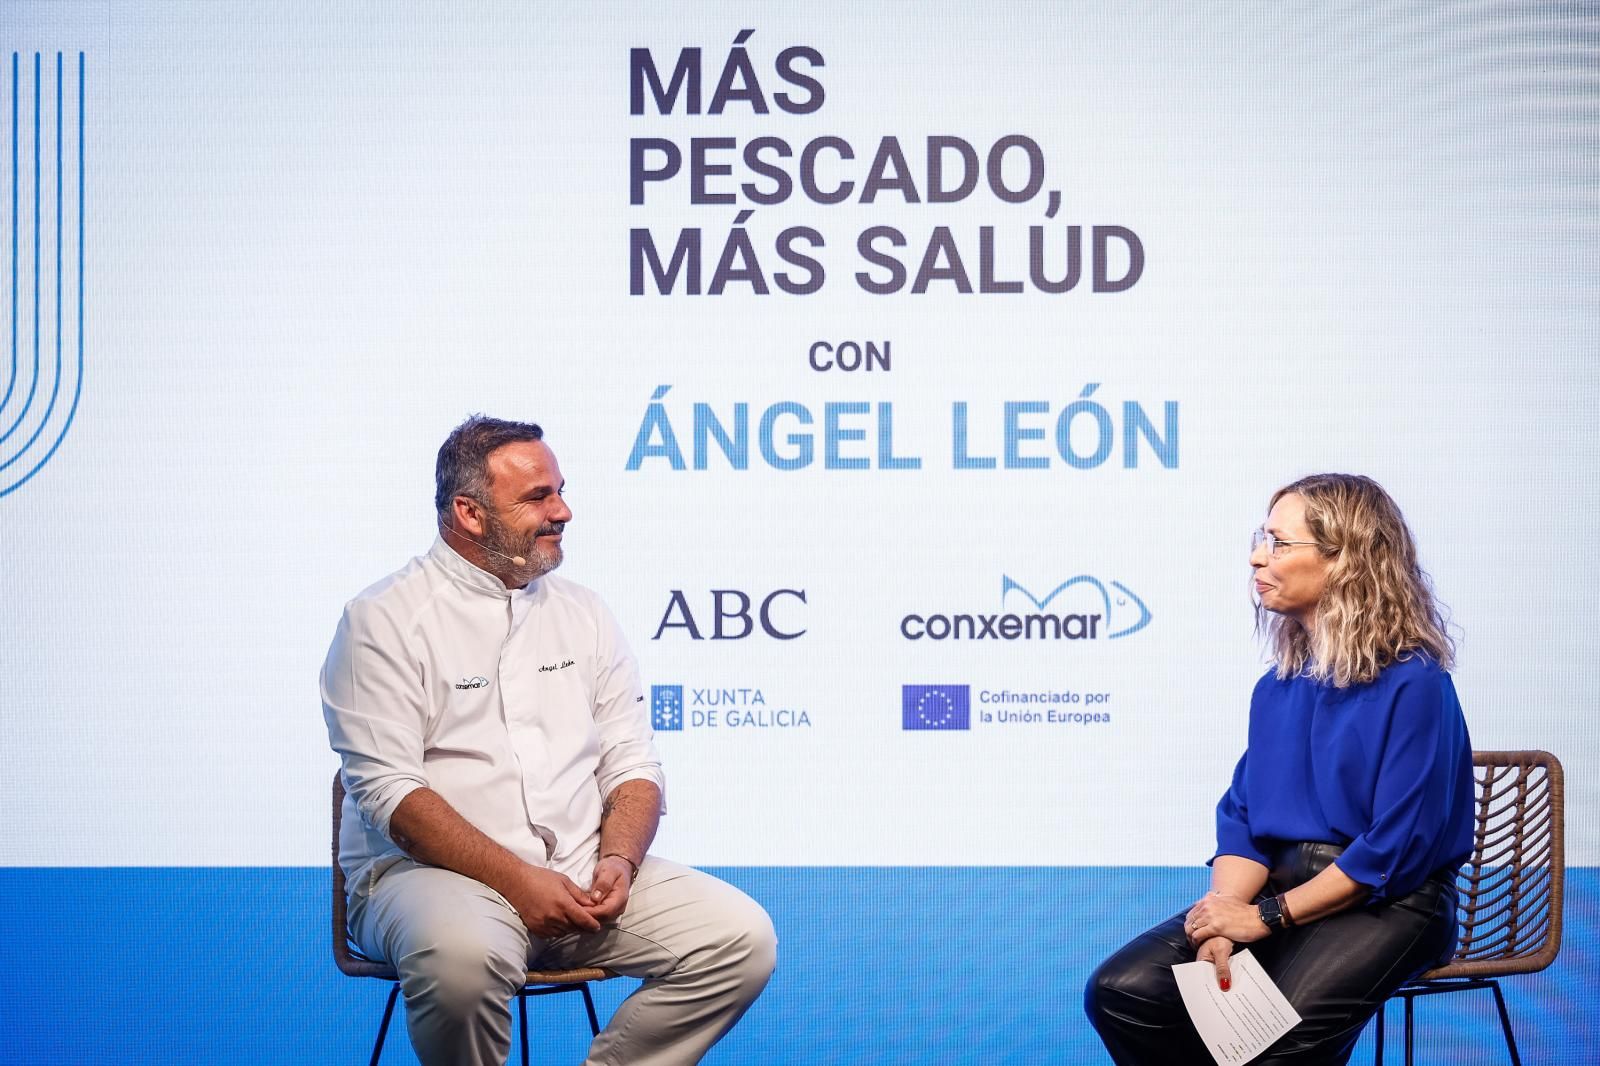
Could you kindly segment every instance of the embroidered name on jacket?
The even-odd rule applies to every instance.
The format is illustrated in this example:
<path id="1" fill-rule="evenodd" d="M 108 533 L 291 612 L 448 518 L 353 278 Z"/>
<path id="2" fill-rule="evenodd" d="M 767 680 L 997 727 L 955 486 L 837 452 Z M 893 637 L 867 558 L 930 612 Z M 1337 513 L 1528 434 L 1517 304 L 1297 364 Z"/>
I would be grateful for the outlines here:
<path id="1" fill-rule="evenodd" d="M 553 664 L 543 665 L 538 668 L 540 672 L 552 672 L 569 667 L 574 665 L 574 660 L 566 659 L 558 664 Z"/>

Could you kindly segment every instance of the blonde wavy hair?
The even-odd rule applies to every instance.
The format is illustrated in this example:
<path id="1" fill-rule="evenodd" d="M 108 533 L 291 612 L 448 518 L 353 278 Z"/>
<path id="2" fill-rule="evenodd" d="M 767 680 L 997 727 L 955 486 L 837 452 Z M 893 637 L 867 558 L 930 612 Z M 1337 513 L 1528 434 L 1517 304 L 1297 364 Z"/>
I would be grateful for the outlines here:
<path id="1" fill-rule="evenodd" d="M 1304 500 L 1306 524 L 1319 552 L 1332 562 L 1323 596 L 1317 607 L 1315 633 L 1309 633 L 1292 617 L 1274 614 L 1257 605 L 1257 631 L 1266 633 L 1280 679 L 1303 675 L 1341 687 L 1373 681 L 1384 668 L 1413 651 L 1425 652 L 1447 671 L 1454 664 L 1455 648 L 1429 578 L 1418 563 L 1413 537 L 1393 499 L 1373 479 L 1357 475 L 1316 473 L 1278 489 L 1268 507 L 1292 493 Z"/>

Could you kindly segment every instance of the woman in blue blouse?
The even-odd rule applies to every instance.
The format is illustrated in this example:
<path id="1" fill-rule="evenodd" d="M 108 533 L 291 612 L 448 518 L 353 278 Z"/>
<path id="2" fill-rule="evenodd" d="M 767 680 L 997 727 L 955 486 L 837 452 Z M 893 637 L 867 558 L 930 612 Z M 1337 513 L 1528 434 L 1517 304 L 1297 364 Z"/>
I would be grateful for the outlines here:
<path id="1" fill-rule="evenodd" d="M 1229 959 L 1236 946 L 1246 944 L 1303 1019 L 1256 1061 L 1260 1064 L 1344 1064 L 1368 1019 L 1396 987 L 1453 953 L 1456 929 L 1455 870 L 1472 848 L 1474 790 L 1469 736 L 1451 680 L 1452 645 L 1398 506 L 1369 478 L 1325 473 L 1305 478 L 1277 491 L 1250 554 L 1259 611 L 1276 664 L 1256 685 L 1251 701 L 1248 746 L 1219 805 L 1211 890 L 1188 910 L 1137 937 L 1101 964 L 1086 987 L 1085 1010 L 1118 1066 L 1164 1066 L 1211 1061 L 1185 1014 L 1170 966 L 1198 959 L 1213 963 L 1221 990 L 1230 988 Z"/>

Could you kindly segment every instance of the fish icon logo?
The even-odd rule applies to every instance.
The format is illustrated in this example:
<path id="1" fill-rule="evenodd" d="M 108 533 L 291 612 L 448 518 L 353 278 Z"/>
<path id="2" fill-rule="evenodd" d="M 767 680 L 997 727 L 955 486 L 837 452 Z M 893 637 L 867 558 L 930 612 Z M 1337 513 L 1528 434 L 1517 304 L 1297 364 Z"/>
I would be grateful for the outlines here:
<path id="1" fill-rule="evenodd" d="M 1106 583 L 1093 576 L 1084 574 L 1072 577 L 1060 583 L 1044 597 L 1037 597 L 1020 583 L 1003 574 L 1001 597 L 1003 607 L 1007 596 L 1015 591 L 1041 611 L 1060 595 L 1075 586 L 1084 585 L 1098 595 L 1106 622 L 1108 639 L 1116 639 L 1134 634 L 1147 626 L 1152 619 L 1152 614 L 1141 598 L 1120 582 L 1112 579 L 1109 591 Z M 1119 623 L 1123 623 L 1120 628 L 1110 628 Z"/>

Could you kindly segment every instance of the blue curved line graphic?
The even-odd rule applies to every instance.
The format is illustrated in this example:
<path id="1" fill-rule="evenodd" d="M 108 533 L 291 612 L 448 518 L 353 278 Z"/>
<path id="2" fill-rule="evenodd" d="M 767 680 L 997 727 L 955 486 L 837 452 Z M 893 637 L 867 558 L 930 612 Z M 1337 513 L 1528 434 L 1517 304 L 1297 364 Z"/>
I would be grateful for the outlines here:
<path id="1" fill-rule="evenodd" d="M 1139 608 L 1140 618 L 1132 625 L 1108 634 L 1108 639 L 1115 639 L 1136 633 L 1150 623 L 1152 617 L 1151 612 L 1140 598 L 1120 582 L 1114 580 L 1110 583 L 1120 593 L 1128 598 Z"/>
<path id="2" fill-rule="evenodd" d="M 16 481 L 0 488 L 0 498 L 9 495 L 28 481 L 53 457 L 68 433 L 74 420 L 82 394 L 84 355 L 84 218 L 85 196 L 84 192 L 85 152 L 84 138 L 85 54 L 80 51 L 78 57 L 78 141 L 77 172 L 78 185 L 77 254 L 78 289 L 77 294 L 77 375 L 72 402 L 60 431 L 44 456 Z"/>
<path id="3" fill-rule="evenodd" d="M 1035 596 L 1024 587 L 1006 575 L 1002 575 L 1002 605 L 1007 594 L 1014 590 L 1022 594 L 1039 609 L 1043 610 L 1061 593 L 1072 586 L 1081 583 L 1091 584 L 1101 595 L 1104 606 L 1103 617 L 1109 627 L 1113 616 L 1113 606 L 1110 594 L 1102 582 L 1090 575 L 1078 575 L 1063 582 L 1042 599 Z M 1119 594 L 1118 605 L 1131 601 L 1139 609 L 1139 618 L 1130 625 L 1107 633 L 1107 639 L 1115 639 L 1133 634 L 1145 628 L 1153 618 L 1152 614 L 1141 598 L 1120 582 L 1113 580 L 1110 584 Z"/>
<path id="4" fill-rule="evenodd" d="M 61 178 L 62 174 L 62 84 L 61 53 L 57 52 L 57 67 L 56 194 L 56 308 L 55 373 L 49 400 L 39 424 L 18 452 L 9 459 L 0 463 L 0 473 L 18 462 L 25 456 L 47 426 L 56 406 L 62 378 L 61 319 L 62 244 L 61 240 L 62 206 Z M 36 363 L 39 343 L 38 312 L 38 253 L 35 249 L 35 353 Z M 18 426 L 31 405 L 32 397 L 31 391 L 29 400 L 18 419 Z M 0 444 L 16 429 L 15 425 L 0 437 Z M 38 238 L 36 221 L 36 244 Z M 35 387 L 38 377 L 36 369 Z"/>
<path id="5" fill-rule="evenodd" d="M 1007 576 L 1002 574 L 1002 604 L 1007 593 L 1013 589 L 1020 592 L 1040 610 L 1044 610 L 1055 597 L 1070 587 L 1080 583 L 1090 583 L 1101 595 L 1104 605 L 1104 616 L 1109 622 L 1111 611 L 1111 600 L 1104 584 L 1091 575 L 1078 575 L 1063 582 L 1041 600 L 1035 597 L 1024 587 Z"/>
<path id="6" fill-rule="evenodd" d="M 40 162 L 40 122 L 41 96 L 40 55 L 35 52 L 34 162 L 34 186 L 35 202 L 33 244 L 33 325 L 34 329 L 32 378 L 26 399 L 14 422 L 0 435 L 1 445 L 23 424 L 37 394 L 39 381 L 39 284 L 40 280 L 39 261 L 41 219 Z M 15 360 L 15 338 L 17 311 L 15 300 L 16 268 L 13 264 L 13 356 Z M 15 172 L 14 167 L 14 200 L 16 195 Z M 14 248 L 16 234 L 14 217 Z M 14 138 L 14 163 L 16 143 Z"/>
<path id="7" fill-rule="evenodd" d="M 18 90 L 18 53 L 13 52 L 12 113 L 12 187 L 13 191 L 12 204 L 11 311 L 11 357 L 10 374 L 5 394 L 0 400 L 0 412 L 8 405 L 15 388 L 17 377 L 17 320 L 18 302 L 17 283 L 18 261 Z"/>

